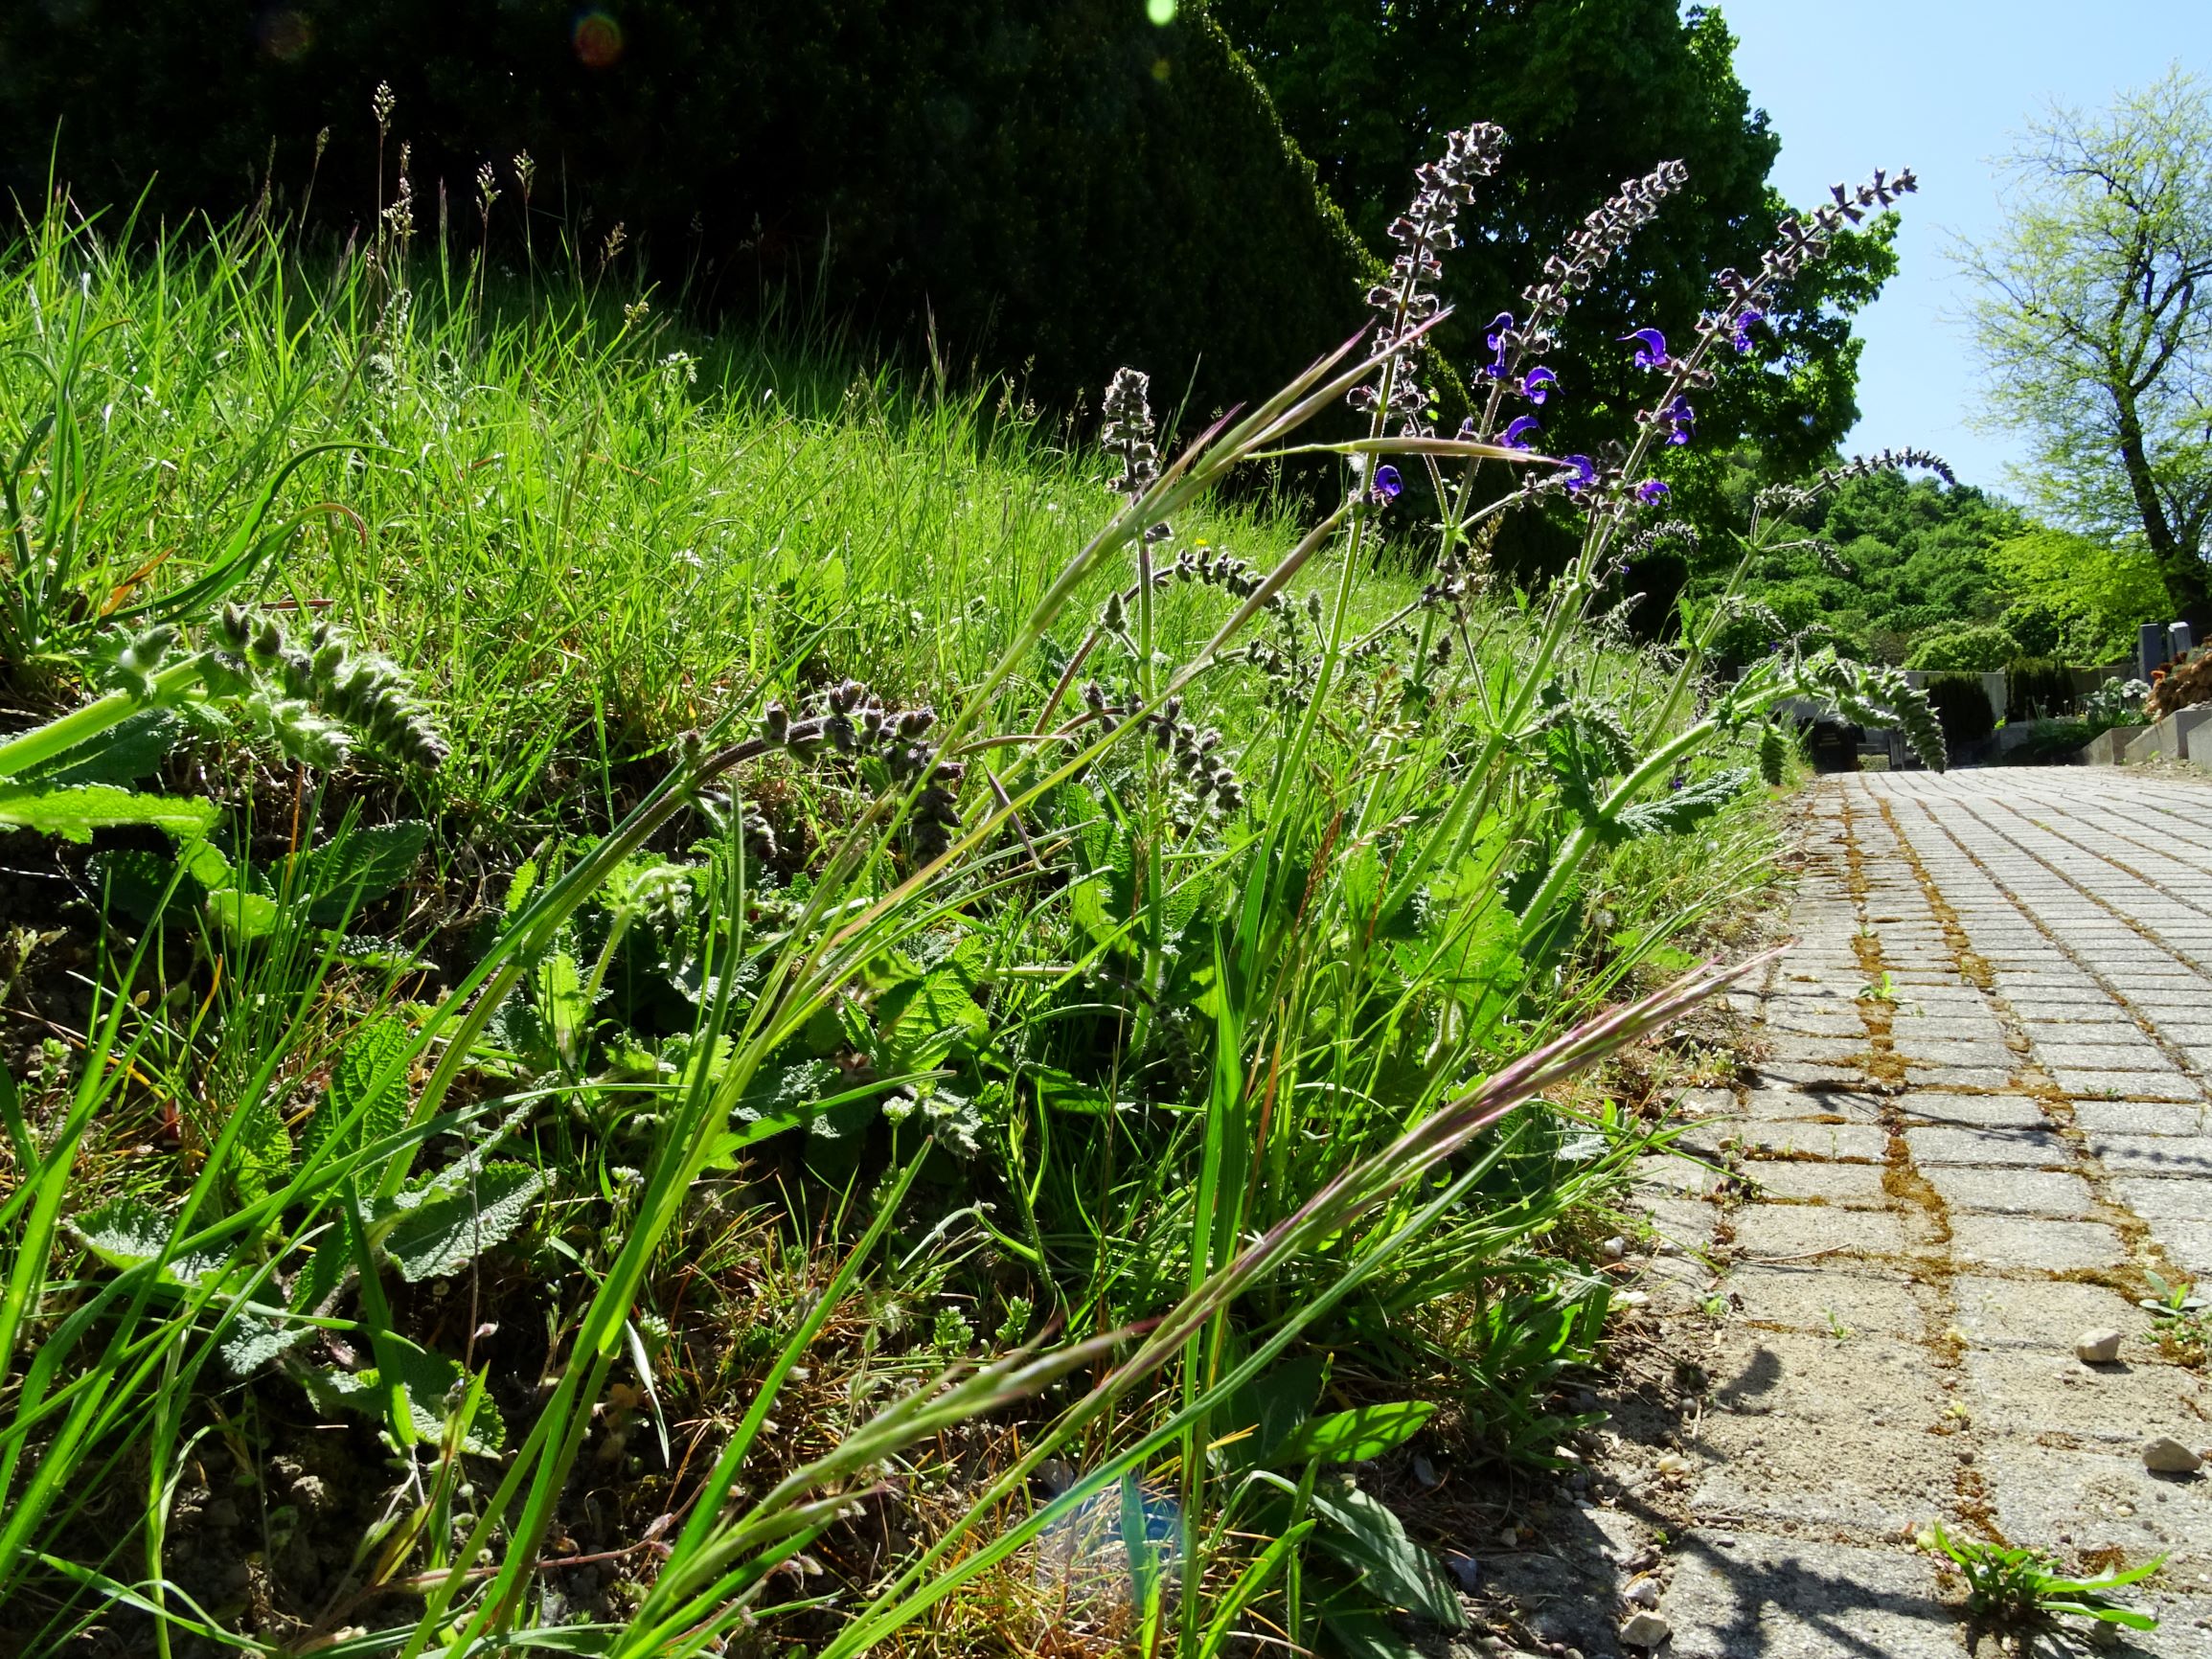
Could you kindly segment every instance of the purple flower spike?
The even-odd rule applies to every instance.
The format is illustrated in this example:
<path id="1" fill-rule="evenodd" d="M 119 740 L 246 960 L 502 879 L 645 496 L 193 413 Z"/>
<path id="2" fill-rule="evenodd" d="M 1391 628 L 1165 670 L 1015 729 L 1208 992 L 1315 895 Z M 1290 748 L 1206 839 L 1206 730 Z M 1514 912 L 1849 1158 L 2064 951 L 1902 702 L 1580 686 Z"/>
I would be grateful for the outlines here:
<path id="1" fill-rule="evenodd" d="M 1753 343 L 1749 330 L 1755 326 L 1764 324 L 1766 320 L 1763 312 L 1753 308 L 1745 310 L 1736 321 L 1732 340 L 1733 348 L 1740 353 L 1748 353 L 1753 348 Z"/>
<path id="2" fill-rule="evenodd" d="M 1634 492 L 1637 500 L 1644 505 L 1653 505 L 1669 493 L 1669 486 L 1658 479 L 1647 479 L 1637 486 Z"/>
<path id="3" fill-rule="evenodd" d="M 1634 365 L 1640 369 L 1656 371 L 1671 368 L 1672 362 L 1668 355 L 1664 336 L 1658 330 L 1646 328 L 1621 337 L 1623 343 L 1638 343 L 1638 349 L 1633 357 Z"/>
<path id="4" fill-rule="evenodd" d="M 1379 501 L 1395 500 L 1402 491 L 1402 480 L 1399 471 L 1394 466 L 1384 465 L 1375 468 L 1373 493 Z"/>
<path id="5" fill-rule="evenodd" d="M 1494 320 L 1486 336 L 1486 348 L 1495 353 L 1503 352 L 1503 336 L 1516 326 L 1515 315 L 1509 311 L 1500 311 Z"/>
<path id="6" fill-rule="evenodd" d="M 1512 420 L 1504 431 L 1501 441 L 1505 446 L 1522 451 L 1532 447 L 1530 435 L 1540 430 L 1540 424 L 1534 417 L 1522 416 Z"/>
<path id="7" fill-rule="evenodd" d="M 1574 454 L 1562 458 L 1562 464 L 1573 469 L 1574 476 L 1568 479 L 1565 488 L 1569 493 L 1576 493 L 1593 485 L 1597 479 L 1597 469 L 1591 458 L 1584 454 Z"/>
<path id="8" fill-rule="evenodd" d="M 1694 435 L 1695 421 L 1694 412 L 1686 397 L 1677 394 L 1662 411 L 1662 418 L 1672 428 L 1666 441 L 1669 445 L 1686 444 Z"/>
<path id="9" fill-rule="evenodd" d="M 1521 390 L 1531 402 L 1540 406 L 1545 400 L 1550 392 L 1557 389 L 1558 381 L 1556 375 L 1546 367 L 1540 366 L 1532 370 L 1522 378 Z"/>

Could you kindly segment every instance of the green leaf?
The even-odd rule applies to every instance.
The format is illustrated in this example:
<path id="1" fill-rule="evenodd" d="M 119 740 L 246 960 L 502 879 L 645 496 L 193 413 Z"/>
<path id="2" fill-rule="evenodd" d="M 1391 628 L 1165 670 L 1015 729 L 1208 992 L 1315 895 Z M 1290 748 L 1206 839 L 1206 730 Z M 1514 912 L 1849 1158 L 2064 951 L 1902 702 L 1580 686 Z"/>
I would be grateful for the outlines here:
<path id="1" fill-rule="evenodd" d="M 435 1445 L 441 1440 L 445 1420 L 467 1398 L 467 1375 L 459 1364 L 442 1354 L 422 1350 L 396 1336 L 388 1338 L 387 1347 L 398 1355 L 399 1381 L 404 1392 L 417 1443 Z M 345 1409 L 382 1422 L 389 1421 L 387 1385 L 380 1370 L 371 1368 L 351 1374 L 331 1370 L 310 1373 L 305 1380 L 310 1398 L 320 1410 Z M 480 1402 L 461 1443 L 464 1451 L 484 1455 L 496 1454 L 505 1444 L 505 1424 L 488 1398 Z"/>
<path id="2" fill-rule="evenodd" d="M 292 1142 L 281 1108 L 265 1094 L 241 1108 L 243 1119 L 234 1151 L 233 1182 L 241 1202 L 251 1203 L 262 1198 L 288 1177 L 291 1168 Z"/>
<path id="3" fill-rule="evenodd" d="M 265 1315 L 247 1311 L 239 1313 L 220 1343 L 219 1353 L 232 1374 L 243 1378 L 314 1334 L 319 1327 L 286 1315 Z M 342 1232 L 332 1232 L 316 1245 L 288 1298 L 289 1314 L 312 1312 L 336 1289 L 351 1260 L 350 1248 Z"/>
<path id="4" fill-rule="evenodd" d="M 80 843 L 88 842 L 96 830 L 128 826 L 150 827 L 182 841 L 202 836 L 214 826 L 220 813 L 213 802 L 154 795 L 145 795 L 103 784 L 50 789 L 34 785 L 0 784 L 0 827 L 25 829 Z"/>
<path id="5" fill-rule="evenodd" d="M 171 1224 L 160 1213 L 137 1199 L 120 1198 L 75 1217 L 69 1225 L 80 1240 L 96 1258 L 118 1269 L 128 1269 L 158 1259 L 171 1237 Z M 227 1259 L 212 1252 L 172 1256 L 161 1272 L 163 1283 L 177 1285 L 196 1285 L 225 1269 Z"/>
<path id="6" fill-rule="evenodd" d="M 350 911 L 384 896 L 405 879 L 420 859 L 428 837 L 429 825 L 419 821 L 404 821 L 353 830 L 306 856 L 300 892 L 312 902 L 311 917 L 320 923 L 333 926 Z"/>
<path id="7" fill-rule="evenodd" d="M 1743 792 L 1751 775 L 1745 769 L 1728 769 L 1708 776 L 1665 796 L 1622 810 L 1614 821 L 1614 839 L 1632 839 L 1643 835 L 1679 833 L 1713 816 Z"/>
<path id="8" fill-rule="evenodd" d="M 1325 1526 L 1315 1538 L 1343 1563 L 1360 1575 L 1363 1589 L 1386 1604 L 1411 1611 L 1446 1627 L 1460 1628 L 1465 1622 L 1455 1591 L 1440 1563 L 1429 1553 L 1411 1543 L 1396 1515 L 1373 1497 L 1353 1486 L 1335 1485 L 1314 1489 L 1311 1505 Z"/>
<path id="9" fill-rule="evenodd" d="M 310 1152 L 318 1148 L 357 1106 L 368 1108 L 359 1125 L 344 1141 L 348 1148 L 373 1144 L 401 1126 L 407 1114 L 403 1074 L 395 1064 L 412 1043 L 411 1032 L 402 1020 L 387 1015 L 372 1019 L 355 1032 L 335 1065 L 324 1098 L 308 1125 L 304 1142 Z M 376 1081 L 389 1067 L 393 1074 L 379 1088 Z"/>
<path id="10" fill-rule="evenodd" d="M 283 920 L 283 912 L 276 900 L 260 894 L 237 888 L 226 888 L 211 894 L 204 906 L 210 918 L 229 939 L 236 943 L 244 943 L 268 937 L 276 932 Z"/>
<path id="11" fill-rule="evenodd" d="M 46 787 L 128 784 L 152 774 L 174 744 L 183 725 L 173 714 L 160 709 L 144 709 L 39 767 L 26 780 Z"/>
<path id="12" fill-rule="evenodd" d="M 511 1236 L 527 1216 L 534 1202 L 552 1184 L 544 1171 L 516 1163 L 494 1163 L 482 1169 L 469 1183 L 447 1186 L 436 1180 L 418 1193 L 399 1195 L 399 1212 L 381 1239 L 384 1251 L 409 1284 L 452 1273 Z"/>
<path id="13" fill-rule="evenodd" d="M 1324 1605 L 1319 1620 L 1329 1639 L 1328 1649 L 1342 1659 L 1427 1659 L 1425 1649 L 1399 1632 L 1385 1617 L 1374 1611 L 1357 1607 Z"/>
<path id="14" fill-rule="evenodd" d="M 1306 1420 L 1290 1431 L 1275 1448 L 1273 1461 L 1282 1466 L 1316 1461 L 1326 1464 L 1353 1463 L 1374 1458 L 1410 1440 L 1438 1409 L 1433 1401 L 1402 1401 L 1366 1406 Z"/>
<path id="15" fill-rule="evenodd" d="M 964 947 L 921 978 L 897 985 L 878 1001 L 878 1028 L 886 1049 L 884 1071 L 903 1073 L 934 1070 L 955 1051 L 974 1046 L 988 1034 L 990 1020 L 976 999 L 982 979 Z"/>

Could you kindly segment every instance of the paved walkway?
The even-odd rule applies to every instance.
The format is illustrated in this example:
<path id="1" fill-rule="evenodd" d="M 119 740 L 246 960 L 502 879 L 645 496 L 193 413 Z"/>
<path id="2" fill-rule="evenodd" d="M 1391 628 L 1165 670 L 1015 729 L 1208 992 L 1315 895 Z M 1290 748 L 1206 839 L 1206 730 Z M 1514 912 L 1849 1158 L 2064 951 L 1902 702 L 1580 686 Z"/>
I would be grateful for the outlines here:
<path id="1" fill-rule="evenodd" d="M 2153 1435 L 2212 1449 L 2212 1377 L 2164 1361 L 2140 1307 L 2145 1269 L 2212 1281 L 2212 786 L 2120 770 L 2015 770 L 1826 780 L 1815 792 L 1793 928 L 1802 940 L 1750 1000 L 1770 1039 L 1757 1077 L 1693 1131 L 1691 1143 L 1738 1164 L 1751 1190 L 1740 1208 L 1662 1198 L 1658 1219 L 1730 1264 L 1722 1282 L 1686 1287 L 1727 1297 L 1727 1323 L 1706 1364 L 1714 1393 L 1686 1452 L 1691 1531 L 1676 1541 L 1662 1611 L 1680 1659 L 1911 1659 L 1967 1651 L 1959 1593 L 1908 1540 L 1918 1525 L 2046 1548 L 2080 1565 L 2170 1555 L 2160 1590 L 2145 1598 L 2164 1621 L 2134 1648 L 2162 1656 L 2212 1657 L 2212 1468 L 2188 1478 L 2147 1473 L 2140 1447 Z M 2126 1333 L 2118 1363 L 2091 1367 L 2074 1356 L 2076 1338 L 2094 1327 Z"/>

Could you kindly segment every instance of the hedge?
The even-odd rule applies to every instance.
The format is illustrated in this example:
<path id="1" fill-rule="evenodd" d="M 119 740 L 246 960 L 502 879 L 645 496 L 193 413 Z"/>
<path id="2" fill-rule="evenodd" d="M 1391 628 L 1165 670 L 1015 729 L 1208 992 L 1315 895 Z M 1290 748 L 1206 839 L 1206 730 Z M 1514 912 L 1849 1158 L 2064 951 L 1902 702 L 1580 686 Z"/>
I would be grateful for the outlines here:
<path id="1" fill-rule="evenodd" d="M 1954 748 L 1987 739 L 1995 729 L 1995 717 L 1979 674 L 1965 673 L 1930 675 L 1922 687 L 1940 721 L 1949 743 Z"/>
<path id="2" fill-rule="evenodd" d="M 1152 372 L 1158 404 L 1190 395 L 1190 416 L 1262 396 L 1358 326 L 1373 266 L 1282 131 L 1264 91 L 1197 0 L 1160 28 L 1139 0 L 853 0 L 777 8 L 740 0 L 640 0 L 585 14 L 543 0 L 299 0 L 287 7 L 72 0 L 0 9 L 0 182 L 33 203 L 45 189 L 49 155 L 81 205 L 127 204 L 148 188 L 154 214 L 243 209 L 270 176 L 279 207 L 299 204 L 311 171 L 315 216 L 339 230 L 364 221 L 375 198 L 374 86 L 387 80 L 399 100 L 391 140 L 413 143 L 419 225 L 435 225 L 439 180 L 447 186 L 457 240 L 475 241 L 472 174 L 488 159 L 503 173 L 505 228 L 518 200 L 509 160 L 527 148 L 540 165 L 534 205 L 599 240 L 617 220 L 663 276 L 694 278 L 696 295 L 724 306 L 753 303 L 762 284 L 800 283 L 865 329 L 912 340 L 926 320 L 948 359 L 1015 372 L 1032 395 L 1061 403 L 1098 386 L 1123 361 Z M 315 168 L 316 133 L 329 127 L 329 149 Z"/>

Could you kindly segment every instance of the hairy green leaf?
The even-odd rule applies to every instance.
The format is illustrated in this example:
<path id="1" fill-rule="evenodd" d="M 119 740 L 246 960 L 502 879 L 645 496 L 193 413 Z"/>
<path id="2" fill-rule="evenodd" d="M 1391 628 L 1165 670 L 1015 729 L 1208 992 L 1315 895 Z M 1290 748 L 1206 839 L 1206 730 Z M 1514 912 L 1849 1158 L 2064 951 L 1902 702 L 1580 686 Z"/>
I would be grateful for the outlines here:
<path id="1" fill-rule="evenodd" d="M 467 1183 L 448 1186 L 441 1180 L 416 1193 L 402 1194 L 399 1202 L 403 1206 L 382 1239 L 383 1249 L 408 1283 L 450 1274 L 507 1239 L 520 1226 L 536 1198 L 550 1186 L 550 1178 L 539 1170 L 513 1162 L 487 1165 Z"/>
<path id="2" fill-rule="evenodd" d="M 88 842 L 96 830 L 130 826 L 154 828 L 181 840 L 204 835 L 217 820 L 220 811 L 213 802 L 140 794 L 103 784 L 58 788 L 11 784 L 0 786 L 0 827 L 25 829 L 80 843 Z"/>
<path id="3" fill-rule="evenodd" d="M 1305 1420 L 1285 1437 L 1275 1450 L 1274 1461 L 1283 1466 L 1316 1461 L 1326 1464 L 1353 1463 L 1374 1458 L 1409 1441 L 1435 1413 L 1437 1404 L 1425 1401 L 1397 1401 L 1362 1407 Z"/>

